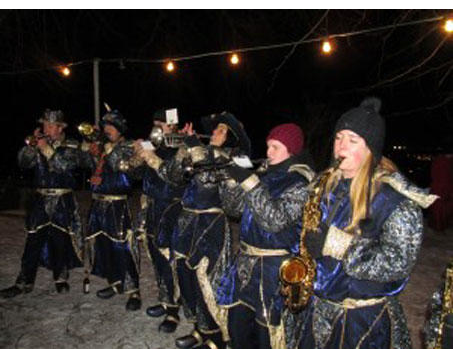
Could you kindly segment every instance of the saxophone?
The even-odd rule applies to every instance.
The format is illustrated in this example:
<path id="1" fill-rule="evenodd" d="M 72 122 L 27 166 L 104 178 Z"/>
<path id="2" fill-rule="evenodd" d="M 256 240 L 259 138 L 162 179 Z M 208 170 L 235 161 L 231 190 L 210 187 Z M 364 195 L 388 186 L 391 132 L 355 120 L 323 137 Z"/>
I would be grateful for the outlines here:
<path id="1" fill-rule="evenodd" d="M 436 338 L 436 343 L 434 347 L 436 349 L 441 349 L 444 342 L 442 342 L 444 326 L 447 315 L 453 314 L 453 260 L 448 266 L 446 270 L 445 279 L 445 283 L 442 304 L 442 308 L 439 326 L 437 340 Z"/>
<path id="2" fill-rule="evenodd" d="M 300 237 L 299 255 L 287 259 L 283 261 L 279 269 L 279 277 L 282 285 L 280 292 L 285 297 L 285 304 L 291 312 L 296 313 L 305 307 L 313 293 L 313 288 L 316 270 L 316 262 L 308 252 L 305 243 L 306 236 L 308 232 L 312 232 L 317 230 L 319 226 L 321 218 L 320 204 L 326 183 L 332 171 L 325 171 L 322 175 L 311 193 L 307 202 L 304 207 L 302 219 L 302 229 Z M 342 158 L 338 158 L 335 163 L 333 171 L 337 170 L 341 162 Z"/>

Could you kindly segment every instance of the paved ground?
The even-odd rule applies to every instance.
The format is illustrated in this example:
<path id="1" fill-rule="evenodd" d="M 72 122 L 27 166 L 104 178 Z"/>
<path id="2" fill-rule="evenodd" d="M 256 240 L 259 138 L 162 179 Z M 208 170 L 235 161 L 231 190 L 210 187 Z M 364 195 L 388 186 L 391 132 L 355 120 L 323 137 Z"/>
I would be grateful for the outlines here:
<path id="1" fill-rule="evenodd" d="M 142 263 L 141 282 L 143 305 L 142 310 L 135 312 L 125 312 L 125 305 L 127 298 L 122 295 L 105 301 L 96 298 L 95 291 L 105 286 L 104 281 L 92 276 L 91 293 L 86 295 L 82 293 L 83 269 L 75 269 L 70 277 L 71 291 L 67 294 L 57 294 L 52 282 L 51 273 L 43 268 L 39 270 L 34 292 L 7 300 L 0 298 L 0 348 L 174 348 L 174 338 L 189 333 L 191 326 L 182 319 L 182 323 L 174 334 L 158 333 L 157 329 L 160 319 L 149 318 L 143 310 L 148 306 L 156 303 L 157 293 L 152 270 L 146 256 L 142 254 Z M 432 293 L 439 284 L 441 274 L 449 259 L 453 258 L 453 229 L 448 230 L 445 234 L 437 234 L 427 229 L 420 257 L 407 288 L 401 297 L 408 319 L 415 348 L 421 348 L 420 332 L 425 318 L 426 307 Z M 0 289 L 13 284 L 18 271 L 25 238 L 23 227 L 24 211 L 0 212 Z M 87 202 L 81 193 L 82 204 Z M 83 212 L 86 212 L 87 205 L 82 205 Z"/>

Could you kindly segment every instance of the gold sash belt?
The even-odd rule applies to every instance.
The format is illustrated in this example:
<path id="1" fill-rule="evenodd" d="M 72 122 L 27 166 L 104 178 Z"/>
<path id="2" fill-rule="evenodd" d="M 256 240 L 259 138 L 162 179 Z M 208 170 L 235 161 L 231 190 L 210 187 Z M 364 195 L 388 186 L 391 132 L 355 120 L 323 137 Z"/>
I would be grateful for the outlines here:
<path id="1" fill-rule="evenodd" d="M 372 306 L 383 303 L 388 299 L 385 297 L 377 298 L 363 299 L 359 299 L 347 298 L 340 302 L 330 301 L 331 300 L 322 299 L 318 297 L 318 299 L 325 301 L 334 305 L 341 306 L 342 308 L 349 309 L 355 309 L 370 306 Z"/>
<path id="2" fill-rule="evenodd" d="M 183 206 L 183 210 L 187 210 L 186 211 L 198 214 L 211 213 L 223 213 L 223 211 L 221 208 L 211 207 L 213 208 L 203 209 L 195 209 L 184 207 Z"/>
<path id="3" fill-rule="evenodd" d="M 123 200 L 127 200 L 127 195 L 109 195 L 93 193 L 91 197 L 95 200 L 104 201 L 114 201 Z"/>
<path id="4" fill-rule="evenodd" d="M 255 247 L 251 245 L 246 244 L 245 242 L 241 242 L 240 245 L 240 251 L 245 254 L 251 256 L 284 256 L 289 254 L 288 250 L 282 249 L 266 249 Z"/>
<path id="5" fill-rule="evenodd" d="M 47 196 L 59 196 L 73 192 L 72 191 L 72 189 L 62 188 L 39 188 L 41 189 L 36 189 L 37 192 L 42 195 Z"/>

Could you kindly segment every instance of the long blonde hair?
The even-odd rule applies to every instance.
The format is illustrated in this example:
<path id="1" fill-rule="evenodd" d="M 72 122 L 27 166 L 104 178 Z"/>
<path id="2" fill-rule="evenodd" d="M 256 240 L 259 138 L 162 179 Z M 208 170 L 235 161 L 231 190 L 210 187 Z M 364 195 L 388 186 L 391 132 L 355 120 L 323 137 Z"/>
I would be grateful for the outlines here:
<path id="1" fill-rule="evenodd" d="M 352 233 L 357 226 L 360 220 L 365 218 L 367 213 L 367 197 L 369 184 L 370 182 L 369 177 L 372 174 L 370 199 L 370 204 L 379 187 L 379 178 L 384 174 L 389 174 L 398 170 L 395 164 L 389 159 L 384 156 L 371 174 L 370 174 L 373 163 L 373 155 L 369 152 L 360 167 L 356 175 L 352 180 L 349 194 L 352 214 L 350 224 L 343 230 Z M 333 168 L 328 168 L 331 172 L 324 189 L 324 193 L 331 193 L 336 187 L 341 177 L 341 171 L 338 169 L 334 171 Z"/>

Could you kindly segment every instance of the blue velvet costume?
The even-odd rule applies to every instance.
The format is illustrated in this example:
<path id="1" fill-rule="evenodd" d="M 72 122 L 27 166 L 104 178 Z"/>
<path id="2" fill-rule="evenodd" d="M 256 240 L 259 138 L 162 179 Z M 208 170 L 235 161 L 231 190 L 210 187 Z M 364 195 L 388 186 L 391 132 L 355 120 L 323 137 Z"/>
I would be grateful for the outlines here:
<path id="1" fill-rule="evenodd" d="M 259 183 L 250 190 L 244 191 L 238 186 L 232 189 L 225 202 L 228 214 L 235 216 L 242 213 L 240 228 L 240 250 L 233 264 L 223 274 L 221 284 L 216 293 L 217 302 L 221 308 L 229 310 L 240 305 L 254 312 L 254 321 L 266 330 L 268 337 L 264 341 L 250 342 L 250 348 L 265 348 L 273 344 L 274 340 L 279 339 L 276 327 L 280 325 L 283 306 L 283 298 L 280 294 L 278 274 L 282 261 L 298 251 L 302 208 L 308 196 L 306 187 L 314 173 L 305 165 L 296 164 L 295 159 L 291 158 L 260 173 Z M 222 322 L 223 327 L 228 326 L 228 332 L 232 340 L 233 348 L 243 348 L 249 338 L 242 337 L 235 343 L 235 335 L 252 336 L 253 327 L 247 322 Z M 250 327 L 247 329 L 237 327 L 237 323 Z"/>
<path id="2" fill-rule="evenodd" d="M 175 286 L 173 269 L 170 264 L 171 238 L 173 229 L 182 207 L 180 200 L 185 186 L 172 184 L 165 181 L 159 176 L 155 170 L 145 165 L 141 167 L 141 176 L 143 180 L 141 203 L 141 209 L 138 215 L 137 237 L 143 241 L 148 256 L 154 267 L 157 283 L 159 290 L 159 302 L 165 307 L 178 307 L 178 295 L 179 291 Z M 170 160 L 175 155 L 175 150 L 171 148 L 157 149 L 157 154 L 164 159 Z"/>
<path id="3" fill-rule="evenodd" d="M 103 148 L 103 152 L 105 161 L 101 173 L 102 182 L 98 185 L 92 185 L 93 199 L 89 214 L 86 237 L 85 239 L 88 245 L 90 253 L 90 262 L 93 274 L 106 279 L 110 285 L 120 285 L 124 292 L 129 293 L 137 292 L 139 288 L 139 264 L 138 245 L 133 232 L 129 205 L 127 198 L 131 190 L 131 178 L 129 174 L 134 168 L 128 164 L 133 155 L 132 142 L 123 140 L 116 144 L 106 143 Z M 98 164 L 98 160 L 89 154 L 88 160 L 92 169 Z"/>
<path id="4" fill-rule="evenodd" d="M 82 252 L 83 242 L 81 222 L 73 191 L 76 185 L 73 172 L 81 165 L 81 154 L 78 142 L 73 140 L 63 138 L 59 141 L 51 141 L 47 147 L 42 151 L 33 146 L 27 146 L 21 149 L 18 155 L 19 166 L 23 169 L 32 169 L 34 173 L 33 185 L 36 190 L 32 208 L 27 214 L 25 226 L 28 234 L 22 260 L 21 272 L 15 285 L 33 287 L 38 265 L 45 267 L 53 271 L 55 281 L 65 281 L 69 276 L 68 270 L 82 266 Z"/>
<path id="5" fill-rule="evenodd" d="M 380 187 L 371 204 L 371 217 L 374 229 L 366 237 L 354 236 L 343 231 L 350 221 L 350 203 L 349 196 L 350 180 L 341 180 L 332 192 L 325 195 L 321 203 L 322 221 L 329 229 L 322 253 L 322 257 L 316 260 L 316 274 L 314 286 L 314 293 L 305 309 L 297 316 L 287 313 L 287 342 L 289 347 L 310 348 L 408 348 L 412 345 L 403 311 L 397 297 L 406 286 L 420 248 L 423 231 L 423 220 L 420 206 L 427 207 L 435 199 L 406 181 L 399 173 L 382 175 Z"/>

